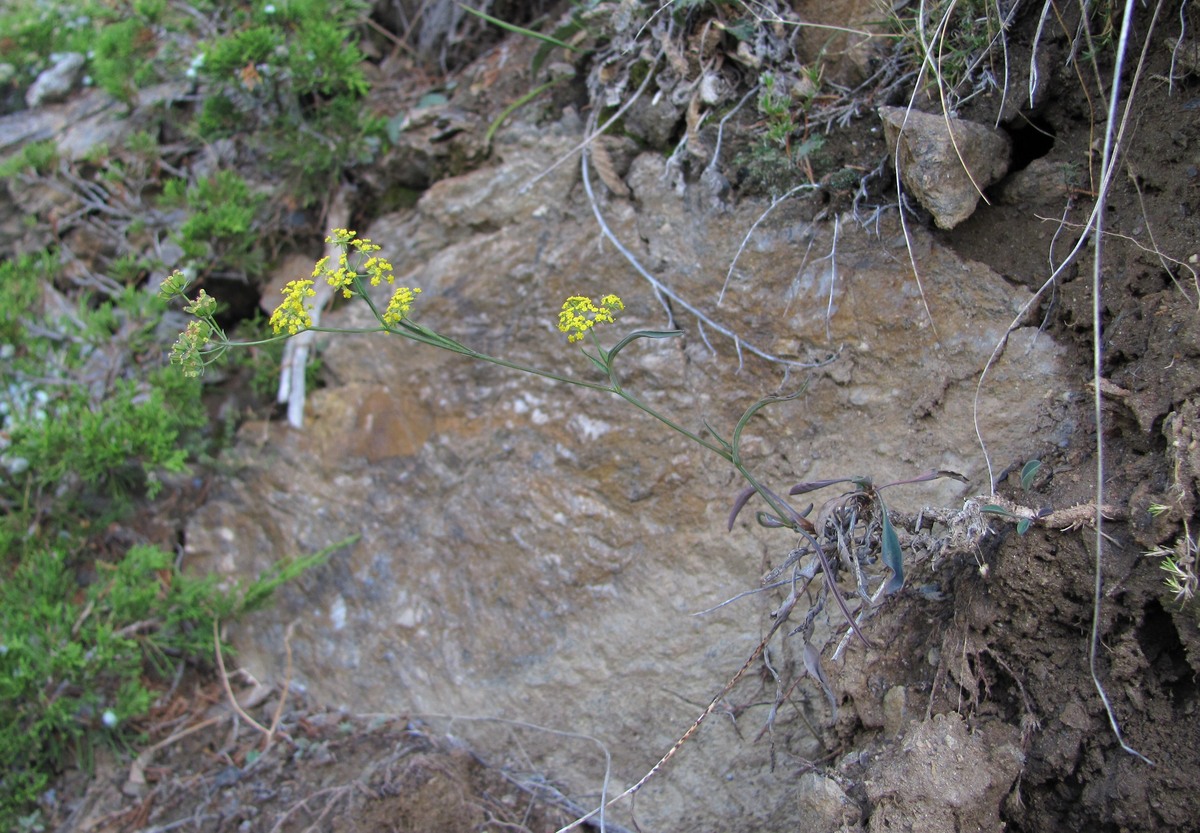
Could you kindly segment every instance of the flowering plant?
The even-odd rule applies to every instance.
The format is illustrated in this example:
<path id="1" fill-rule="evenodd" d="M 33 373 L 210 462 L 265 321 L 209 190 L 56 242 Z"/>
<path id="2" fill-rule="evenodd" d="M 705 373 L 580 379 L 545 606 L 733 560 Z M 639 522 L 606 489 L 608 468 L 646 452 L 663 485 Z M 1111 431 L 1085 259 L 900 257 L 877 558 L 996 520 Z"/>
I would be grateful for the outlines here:
<path id="1" fill-rule="evenodd" d="M 694 724 L 645 778 L 649 777 L 679 749 L 748 669 L 805 594 L 813 601 L 804 623 L 788 634 L 804 633 L 805 670 L 821 683 L 836 710 L 837 702 L 821 668 L 819 649 L 811 644 L 816 614 L 831 596 L 848 624 L 843 646 L 853 633 L 870 646 L 858 624 L 880 595 L 896 592 L 904 583 L 901 543 L 879 492 L 895 483 L 875 486 L 867 478 L 846 478 L 797 484 L 786 494 L 795 496 L 840 483 L 851 483 L 853 488 L 823 505 L 814 522 L 807 517 L 814 507 L 797 512 L 786 497 L 759 482 L 742 460 L 741 438 L 752 417 L 769 404 L 794 399 L 805 391 L 761 399 L 746 410 L 726 440 L 709 425 L 704 434 L 692 431 L 646 404 L 622 385 L 615 363 L 621 351 L 635 340 L 677 338 L 681 331 L 638 330 L 627 334 L 607 350 L 597 332 L 601 325 L 613 324 L 626 307 L 621 298 L 610 293 L 597 300 L 579 294 L 568 297 L 559 310 L 557 328 L 578 349 L 601 378 L 578 378 L 482 353 L 417 322 L 412 316 L 420 288 L 397 286 L 382 310 L 368 291 L 368 286 L 396 285 L 391 262 L 380 256 L 378 246 L 346 229 L 334 229 L 326 240 L 341 251 L 318 261 L 309 278 L 289 282 L 282 290 L 284 299 L 269 319 L 277 341 L 307 332 L 384 332 L 492 364 L 568 384 L 615 395 L 732 465 L 748 485 L 734 498 L 729 527 L 755 495 L 767 503 L 767 510 L 755 513 L 760 526 L 790 530 L 802 539 L 778 568 L 764 577 L 764 589 L 791 588 L 782 605 L 772 613 L 773 625 L 750 658 Z M 196 316 L 175 345 L 171 359 L 189 373 L 197 375 L 228 348 L 248 344 L 230 342 L 213 318 L 216 303 L 202 291 L 184 309 Z M 368 305 L 377 326 L 351 330 L 316 326 L 314 281 L 323 280 L 346 298 L 358 298 Z M 877 551 L 892 575 L 871 598 L 861 564 L 874 562 Z M 840 571 L 853 568 L 862 604 L 856 617 L 837 584 Z M 163 283 L 162 295 L 186 298 L 186 281 L 177 272 Z M 919 482 L 953 474 L 945 472 L 929 472 L 902 483 Z M 807 591 L 816 582 L 815 598 Z"/>
<path id="2" fill-rule="evenodd" d="M 582 295 L 569 296 L 560 309 L 557 328 L 573 343 L 589 340 L 593 351 L 581 347 L 581 352 L 605 379 L 598 381 L 576 378 L 480 352 L 415 321 L 410 315 L 420 288 L 398 286 L 382 311 L 367 290 L 367 285 L 396 284 L 392 264 L 378 254 L 380 247 L 350 229 L 333 229 L 325 241 L 341 248 L 334 265 L 329 256 L 318 260 L 309 279 L 290 281 L 282 290 L 284 299 L 269 318 L 275 336 L 261 341 L 237 342 L 229 340 L 214 318 L 217 303 L 202 290 L 183 307 L 196 317 L 175 343 L 171 358 L 187 375 L 200 375 L 206 366 L 219 358 L 227 349 L 282 340 L 303 332 L 388 333 L 489 363 L 576 386 L 613 394 L 733 465 L 749 485 L 736 499 L 730 523 L 751 497 L 758 494 L 768 505 L 770 512 L 757 515 L 764 526 L 789 528 L 809 538 L 819 554 L 813 523 L 794 510 L 782 496 L 759 483 L 744 464 L 740 451 L 741 436 L 750 419 L 767 404 L 795 399 L 804 389 L 789 395 L 763 398 L 746 410 L 727 441 L 709 426 L 710 438 L 688 429 L 651 407 L 621 385 L 615 363 L 620 352 L 635 340 L 672 338 L 682 335 L 681 331 L 638 330 L 628 334 L 609 349 L 604 349 L 596 331 L 598 325 L 615 323 L 617 315 L 626 310 L 622 299 L 610 293 L 597 301 Z M 314 327 L 309 301 L 317 296 L 313 279 L 323 279 L 346 298 L 359 298 L 368 305 L 378 326 L 362 329 Z M 186 297 L 187 279 L 177 271 L 164 281 L 159 293 L 165 298 Z M 828 577 L 834 575 L 822 553 Z"/>

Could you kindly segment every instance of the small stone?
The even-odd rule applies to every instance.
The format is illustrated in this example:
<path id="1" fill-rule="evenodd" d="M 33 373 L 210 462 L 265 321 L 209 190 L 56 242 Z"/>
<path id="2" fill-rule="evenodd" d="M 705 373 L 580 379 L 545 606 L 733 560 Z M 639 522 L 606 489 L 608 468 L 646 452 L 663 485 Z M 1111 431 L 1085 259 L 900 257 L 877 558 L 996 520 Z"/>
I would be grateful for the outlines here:
<path id="1" fill-rule="evenodd" d="M 880 107 L 879 111 L 889 149 L 905 187 L 932 214 L 938 228 L 952 229 L 973 213 L 984 189 L 1001 179 L 1007 172 L 1011 155 L 1011 143 L 1005 134 L 981 124 L 900 107 Z"/>
<path id="2" fill-rule="evenodd" d="M 906 691 L 903 686 L 893 686 L 885 695 L 883 701 L 884 733 L 890 736 L 894 736 L 902 730 L 908 720 Z"/>
<path id="3" fill-rule="evenodd" d="M 802 774 L 798 781 L 796 797 L 797 815 L 793 821 L 793 829 L 811 831 L 825 831 L 853 829 L 861 820 L 861 810 L 846 794 L 837 781 L 812 771 Z"/>
<path id="4" fill-rule="evenodd" d="M 1069 191 L 1069 184 L 1066 169 L 1063 164 L 1042 158 L 1035 160 L 1024 169 L 1009 176 L 998 187 L 997 200 L 1005 204 L 1030 207 L 1057 204 L 1066 197 Z"/>

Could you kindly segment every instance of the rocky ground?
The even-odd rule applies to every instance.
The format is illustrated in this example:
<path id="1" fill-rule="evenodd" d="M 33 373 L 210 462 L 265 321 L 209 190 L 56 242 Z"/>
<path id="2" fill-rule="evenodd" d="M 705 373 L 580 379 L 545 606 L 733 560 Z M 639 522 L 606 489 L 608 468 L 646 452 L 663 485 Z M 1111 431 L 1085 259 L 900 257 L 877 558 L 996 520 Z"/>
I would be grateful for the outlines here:
<path id="1" fill-rule="evenodd" d="M 907 589 L 883 603 L 864 629 L 874 646 L 840 651 L 830 632 L 823 656 L 836 711 L 812 683 L 780 699 L 778 670 L 759 660 L 712 720 L 659 778 L 701 773 L 606 819 L 607 829 L 694 829 L 1127 831 L 1196 829 L 1198 607 L 1179 603 L 1163 585 L 1162 550 L 1192 560 L 1198 482 L 1200 139 L 1194 42 L 1173 50 L 1178 33 L 1140 7 L 1125 88 L 1136 82 L 1106 209 L 1102 288 L 1101 426 L 1092 420 L 1093 298 L 1090 249 L 1067 263 L 1098 190 L 1106 97 L 1088 72 L 1111 70 L 1111 55 L 1093 67 L 1067 61 L 1070 26 L 1038 40 L 1038 9 L 1021 10 L 1007 39 L 1008 88 L 963 102 L 956 115 L 989 126 L 1001 119 L 1015 159 L 968 218 L 958 223 L 910 195 L 905 229 L 894 208 L 876 213 L 874 231 L 859 218 L 898 199 L 890 170 L 868 177 L 890 156 L 877 105 L 904 105 L 907 87 L 866 88 L 842 127 L 830 127 L 812 189 L 776 210 L 744 268 L 763 275 L 796 228 L 813 228 L 806 244 L 822 255 L 839 244 L 847 293 L 835 315 L 813 314 L 814 337 L 786 343 L 797 318 L 741 319 L 766 349 L 808 359 L 849 348 L 811 378 L 812 405 L 755 447 L 779 477 L 833 477 L 839 464 L 897 478 L 930 467 L 964 469 L 974 486 L 950 483 L 900 499 L 905 511 L 933 501 L 957 511 L 966 495 L 988 492 L 967 415 L 979 369 L 1017 308 L 1030 304 L 998 375 L 1005 382 L 983 418 L 1014 429 L 997 441 L 995 504 L 1035 510 L 1027 530 L 992 515 L 989 534 L 951 542 L 952 511 L 931 529 L 902 511 L 904 540 L 941 540 L 913 557 Z M 583 785 L 577 770 L 548 768 L 526 727 L 492 722 L 490 738 L 475 744 L 471 720 L 423 713 L 480 714 L 481 700 L 422 686 L 418 652 L 356 665 L 316 662 L 325 645 L 344 658 L 349 643 L 327 642 L 301 625 L 295 640 L 298 692 L 232 675 L 244 712 L 275 731 L 267 739 L 231 708 L 219 680 L 187 676 L 165 694 L 144 726 L 151 744 L 136 758 L 99 759 L 92 777 L 67 772 L 46 803 L 47 827 L 73 831 L 556 830 L 596 805 L 601 783 L 595 748 L 570 753 L 597 777 Z M 409 176 L 401 169 L 419 154 L 435 182 L 414 212 L 382 215 L 357 206 L 355 222 L 443 270 L 421 278 L 461 313 L 461 335 L 500 341 L 496 325 L 523 303 L 524 272 L 506 264 L 515 299 L 494 302 L 456 245 L 502 259 L 506 234 L 527 244 L 542 199 L 546 271 L 571 275 L 569 261 L 593 258 L 596 232 L 577 169 L 547 179 L 525 206 L 515 187 L 580 138 L 588 113 L 581 85 L 498 135 L 490 157 L 481 134 L 528 80 L 496 71 L 529 51 L 517 37 L 489 50 L 457 78 L 465 94 L 359 184 L 364 194 Z M 639 477 L 596 481 L 623 485 L 619 502 L 581 511 L 647 517 L 647 522 L 551 586 L 585 614 L 579 625 L 548 601 L 520 602 L 510 585 L 542 580 L 509 567 L 463 569 L 471 589 L 424 588 L 440 609 L 462 603 L 461 620 L 478 623 L 485 597 L 512 607 L 513 631 L 462 637 L 461 657 L 440 644 L 427 655 L 452 667 L 444 689 L 502 704 L 551 695 L 488 657 L 514 638 L 534 645 L 520 660 L 571 649 L 525 623 L 543 615 L 558 629 L 603 632 L 635 595 L 622 579 L 652 585 L 639 563 L 656 559 L 655 535 L 679 558 L 691 547 L 718 565 L 681 589 L 690 612 L 739 579 L 746 585 L 782 557 L 774 542 L 718 543 L 732 480 L 692 472 L 700 459 L 652 434 L 643 450 L 628 436 L 567 468 L 567 477 L 598 471 L 622 447 Z M 423 478 L 460 470 L 507 493 L 521 485 L 506 467 L 543 472 L 533 438 L 546 435 L 562 446 L 594 439 L 569 398 L 557 413 L 544 396 L 497 416 L 515 390 L 435 361 L 416 375 L 417 404 L 387 391 L 385 370 L 406 359 L 380 348 L 379 365 L 355 363 L 352 347 L 329 347 L 330 395 L 314 395 L 311 431 L 332 457 L 317 471 L 365 502 L 379 482 L 424 495 Z M 612 144 L 602 204 L 653 269 L 683 275 L 688 257 L 726 263 L 753 220 L 771 205 L 729 152 L 718 191 L 702 191 L 703 158 L 676 180 L 690 195 L 677 206 L 652 164 L 687 127 L 686 101 L 672 116 L 654 157 Z M 614 784 L 636 781 L 689 725 L 768 630 L 781 596 L 741 617 L 718 645 L 711 630 L 644 662 L 648 681 L 663 676 L 685 693 L 650 702 L 649 713 L 668 715 L 618 758 Z M 274 467 L 286 440 L 277 421 L 249 423 L 232 458 L 237 476 L 212 475 L 209 490 L 169 494 L 148 516 L 171 515 L 198 559 L 226 555 L 204 533 L 233 527 L 251 551 L 260 545 L 227 508 L 282 488 L 296 473 Z M 723 344 L 707 359 L 699 336 L 682 349 L 630 369 L 635 382 L 660 384 L 664 402 L 730 415 L 723 398 L 780 385 L 778 367 L 752 356 L 736 385 L 701 401 L 696 380 L 742 363 L 742 354 Z M 374 550 L 282 599 L 283 612 L 250 625 L 239 646 L 259 676 L 292 680 L 289 613 L 328 606 L 318 584 L 381 615 L 352 586 L 380 563 Z M 437 545 L 424 563 L 417 544 L 384 525 L 378 539 L 400 536 L 425 575 L 446 558 L 446 541 L 484 548 L 489 540 L 444 521 L 486 511 L 446 491 L 428 495 L 436 520 L 411 535 Z M 1113 708 L 1111 722 L 1092 676 L 1097 430 L 1104 446 L 1105 524 L 1095 671 Z M 369 429 L 335 441 L 320 428 L 346 418 L 406 408 L 404 437 L 373 446 Z M 513 514 L 513 550 L 526 553 L 566 487 L 547 484 Z M 276 532 L 287 547 L 320 546 L 346 520 L 314 499 L 312 528 Z M 747 785 L 727 787 L 718 756 L 747 755 Z M 752 310 L 780 289 L 764 276 L 762 294 L 732 294 L 736 311 Z M 589 647 L 600 678 L 625 679 L 619 659 Z M 412 98 L 409 81 L 378 78 L 377 100 Z M 730 238 L 697 255 L 709 232 L 719 211 Z M 385 633 L 418 632 L 424 608 L 412 600 L 413 623 L 386 623 Z M 725 141 L 747 143 L 757 116 L 747 112 Z M 269 499 L 252 510 L 258 523 L 286 524 Z M 669 518 L 689 517 L 695 538 L 670 538 Z M 800 681 L 805 663 L 782 648 L 776 658 Z M 864 254 L 876 239 L 889 240 L 883 265 Z M 902 295 L 911 301 L 890 320 L 880 310 Z M 629 118 L 649 135 L 657 123 L 653 112 Z M 603 727 L 555 722 L 556 728 L 600 735 Z M 661 313 L 650 303 L 634 316 L 650 327 Z M 1037 458 L 1042 467 L 1022 484 L 1022 462 Z M 345 458 L 370 460 L 372 468 L 338 469 Z M 412 702 L 457 708 L 400 709 L 409 690 Z M 421 451 L 453 436 L 459 450 Z M 939 114 L 937 96 L 917 99 L 922 109 Z M 485 392 L 454 400 L 458 383 Z M 876 425 L 870 415 L 891 408 L 898 416 Z M 306 627 L 329 630 L 327 612 Z M 506 535 L 485 524 L 499 550 Z"/>

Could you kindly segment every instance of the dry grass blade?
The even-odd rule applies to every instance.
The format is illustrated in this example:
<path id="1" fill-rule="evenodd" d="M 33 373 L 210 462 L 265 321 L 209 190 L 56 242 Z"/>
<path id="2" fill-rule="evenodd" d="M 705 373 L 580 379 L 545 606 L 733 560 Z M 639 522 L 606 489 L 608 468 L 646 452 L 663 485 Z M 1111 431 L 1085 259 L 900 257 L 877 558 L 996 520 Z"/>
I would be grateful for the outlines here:
<path id="1" fill-rule="evenodd" d="M 797 593 L 794 589 L 780 608 L 773 615 L 774 623 L 752 653 L 716 696 L 711 701 L 708 706 L 667 752 L 633 785 L 598 808 L 560 829 L 557 833 L 565 833 L 582 825 L 601 814 L 604 808 L 613 806 L 617 802 L 634 795 L 664 767 L 695 734 L 723 700 L 762 655 L 773 636 L 788 618 L 798 601 Z"/>
<path id="2" fill-rule="evenodd" d="M 1101 180 L 1104 187 L 1096 202 L 1092 284 L 1093 300 L 1092 315 L 1093 337 L 1093 401 L 1096 430 L 1095 537 L 1095 564 L 1093 595 L 1093 618 L 1089 643 L 1089 668 L 1095 688 L 1104 706 L 1114 736 L 1123 750 L 1152 766 L 1151 760 L 1126 743 L 1111 703 L 1098 674 L 1098 652 L 1100 637 L 1104 542 L 1103 523 L 1105 456 L 1101 386 L 1103 345 L 1102 340 L 1103 306 L 1101 286 L 1106 195 L 1117 161 L 1121 136 L 1114 130 L 1117 120 L 1123 66 L 1133 24 L 1134 0 L 1127 0 L 1113 68 L 1110 101 L 1102 159 Z M 1144 51 L 1130 83 L 1129 102 L 1134 101 L 1138 82 L 1146 57 Z M 1161 3 L 1155 5 L 1154 15 L 1145 37 L 1145 47 L 1150 44 Z M 1131 108 L 1127 104 L 1125 117 Z"/>

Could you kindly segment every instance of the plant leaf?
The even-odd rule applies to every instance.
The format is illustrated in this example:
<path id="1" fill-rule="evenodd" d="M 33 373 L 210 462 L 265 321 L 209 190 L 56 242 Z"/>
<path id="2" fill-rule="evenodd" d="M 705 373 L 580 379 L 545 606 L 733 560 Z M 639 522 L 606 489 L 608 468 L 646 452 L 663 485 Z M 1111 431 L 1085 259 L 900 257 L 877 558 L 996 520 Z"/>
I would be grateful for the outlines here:
<path id="1" fill-rule="evenodd" d="M 739 420 L 733 432 L 731 443 L 736 458 L 742 432 L 755 413 L 767 405 L 796 399 L 807 390 L 807 381 L 796 391 L 787 395 L 766 397 L 757 401 L 748 408 Z"/>
<path id="2" fill-rule="evenodd" d="M 756 519 L 760 526 L 768 528 L 790 528 L 788 524 L 772 514 L 760 511 L 756 513 Z"/>
<path id="3" fill-rule="evenodd" d="M 732 451 L 732 446 L 713 428 L 711 424 L 704 420 L 705 427 L 717 442 L 727 451 Z"/>
<path id="4" fill-rule="evenodd" d="M 1029 460 L 1023 467 L 1020 476 L 1021 485 L 1023 490 L 1029 490 L 1036 476 L 1042 465 L 1041 460 Z"/>
<path id="5" fill-rule="evenodd" d="M 618 352 L 630 343 L 641 338 L 659 339 L 679 337 L 683 335 L 683 331 L 678 330 L 668 331 L 646 331 L 636 331 L 629 334 L 616 344 L 608 353 L 610 365 L 615 358 Z"/>
<path id="6" fill-rule="evenodd" d="M 963 483 L 969 483 L 968 478 L 956 472 L 949 470 L 929 470 L 911 478 L 891 482 L 877 487 L 879 489 L 888 488 L 893 486 L 920 483 L 945 478 L 953 479 Z"/>
<path id="7" fill-rule="evenodd" d="M 535 79 L 545 61 L 549 56 L 556 44 L 551 41 L 546 41 L 538 48 L 531 62 L 531 74 Z M 569 22 L 560 27 L 553 32 L 553 38 L 562 44 L 567 39 L 585 29 L 583 25 L 578 19 L 572 18 Z"/>
<path id="8" fill-rule="evenodd" d="M 741 491 L 736 497 L 728 519 L 728 531 L 732 531 L 733 526 L 739 513 L 745 506 L 749 500 L 756 492 L 755 487 L 749 486 Z"/>
<path id="9" fill-rule="evenodd" d="M 495 134 L 513 112 L 538 96 L 546 90 L 556 85 L 560 80 L 554 79 L 541 85 L 522 96 L 503 110 L 489 126 L 485 134 L 484 141 L 485 147 L 490 148 L 492 140 Z"/>
<path id="10" fill-rule="evenodd" d="M 883 561 L 893 573 L 893 577 L 889 581 L 885 589 L 885 594 L 889 595 L 901 589 L 904 583 L 903 562 L 903 555 L 898 536 L 890 520 L 886 507 L 879 501 L 882 520 L 882 539 L 881 544 Z"/>
<path id="11" fill-rule="evenodd" d="M 576 47 L 550 36 L 514 25 L 464 4 L 460 3 L 462 9 L 490 23 L 510 32 L 542 41 L 565 49 L 574 52 L 579 51 Z"/>
<path id="12" fill-rule="evenodd" d="M 1018 523 L 1016 528 L 1019 535 L 1024 535 L 1028 530 L 1032 524 L 1033 520 L 1029 518 L 1022 518 Z"/>
<path id="13" fill-rule="evenodd" d="M 605 364 L 602 359 L 581 348 L 581 353 L 586 356 L 601 373 L 607 375 L 609 371 L 609 366 Z"/>
<path id="14" fill-rule="evenodd" d="M 806 640 L 803 653 L 803 661 L 808 674 L 821 685 L 830 701 L 833 713 L 833 721 L 837 722 L 838 712 L 838 706 L 836 697 L 821 664 L 820 652 Z"/>
<path id="15" fill-rule="evenodd" d="M 994 504 L 988 504 L 980 507 L 980 513 L 992 514 L 1005 517 L 1015 517 L 1013 514 L 1002 507 Z"/>
<path id="16" fill-rule="evenodd" d="M 805 493 L 836 484 L 848 482 L 857 482 L 857 478 L 840 478 L 835 479 L 812 481 L 797 484 L 789 489 L 788 494 L 792 496 Z"/>

